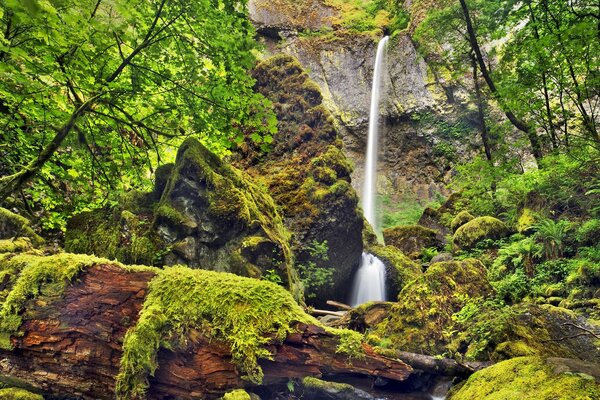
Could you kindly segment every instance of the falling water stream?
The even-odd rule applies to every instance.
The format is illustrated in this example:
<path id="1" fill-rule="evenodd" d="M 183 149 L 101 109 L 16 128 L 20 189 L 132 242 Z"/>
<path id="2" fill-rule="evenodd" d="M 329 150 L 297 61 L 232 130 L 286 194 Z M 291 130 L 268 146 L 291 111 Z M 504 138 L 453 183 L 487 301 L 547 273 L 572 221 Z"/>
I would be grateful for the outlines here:
<path id="1" fill-rule="evenodd" d="M 389 38 L 385 36 L 378 44 L 373 76 L 369 123 L 369 129 L 363 190 L 362 195 L 362 205 L 365 217 L 370 224 L 377 230 L 376 205 L 377 179 L 377 166 L 379 134 L 379 112 L 380 96 L 383 91 L 383 75 L 385 71 L 385 49 Z M 385 301 L 385 266 L 379 259 L 371 254 L 362 253 L 361 262 L 354 279 L 350 300 L 351 306 L 356 306 L 369 301 Z"/>

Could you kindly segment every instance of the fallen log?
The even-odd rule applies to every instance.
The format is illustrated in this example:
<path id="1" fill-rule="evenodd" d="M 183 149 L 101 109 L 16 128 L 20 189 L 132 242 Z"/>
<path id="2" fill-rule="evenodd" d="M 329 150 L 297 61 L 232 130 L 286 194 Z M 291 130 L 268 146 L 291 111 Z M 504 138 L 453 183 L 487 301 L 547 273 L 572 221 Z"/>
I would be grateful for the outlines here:
<path id="1" fill-rule="evenodd" d="M 395 353 L 396 357 L 412 367 L 416 370 L 420 370 L 426 372 L 438 375 L 449 376 L 466 377 L 477 371 L 492 365 L 494 362 L 469 362 L 461 363 L 453 359 L 441 358 L 426 355 L 400 351 Z"/>
<path id="2" fill-rule="evenodd" d="M 18 315 L 21 319 L 16 332 L 9 332 L 12 349 L 0 350 L 0 373 L 3 378 L 53 395 L 72 396 L 84 399 L 114 399 L 126 332 L 139 325 L 138 318 L 150 293 L 149 282 L 161 274 L 161 270 L 146 268 L 133 269 L 105 260 L 93 259 L 76 274 L 69 269 L 62 275 L 44 271 L 40 280 L 31 285 L 31 292 L 26 296 Z M 285 382 L 289 379 L 330 374 L 363 374 L 401 381 L 408 377 L 413 369 L 401 361 L 378 354 L 364 343 L 351 354 L 341 350 L 342 334 L 311 323 L 296 323 L 293 330 L 283 339 L 272 338 L 264 347 L 272 354 L 272 359 L 259 359 L 258 363 L 264 373 L 263 384 Z M 187 399 L 213 399 L 234 388 L 254 385 L 241 378 L 245 375 L 236 361 L 229 343 L 208 336 L 202 325 L 185 330 L 184 337 L 179 337 L 169 349 L 160 346 L 155 357 L 158 367 L 152 376 L 148 376 L 148 387 L 144 396 L 120 397 L 158 399 L 174 398 Z M 8 285 L 14 288 L 26 274 L 22 272 L 27 267 L 11 265 L 10 258 L 0 259 L 0 271 L 16 272 Z M 4 302 L 0 311 L 2 329 L 6 330 L 11 312 L 8 303 L 9 296 L 0 298 Z M 72 279 L 72 283 L 64 282 L 64 290 L 55 289 L 60 282 L 52 282 L 50 277 L 63 275 Z M 35 267 L 53 268 L 51 257 L 39 257 Z M 245 304 L 241 298 L 240 307 Z"/>
<path id="3" fill-rule="evenodd" d="M 337 308 L 341 310 L 346 311 L 352 310 L 352 307 L 346 304 L 339 302 L 331 300 L 327 300 L 326 303 L 326 304 Z"/>

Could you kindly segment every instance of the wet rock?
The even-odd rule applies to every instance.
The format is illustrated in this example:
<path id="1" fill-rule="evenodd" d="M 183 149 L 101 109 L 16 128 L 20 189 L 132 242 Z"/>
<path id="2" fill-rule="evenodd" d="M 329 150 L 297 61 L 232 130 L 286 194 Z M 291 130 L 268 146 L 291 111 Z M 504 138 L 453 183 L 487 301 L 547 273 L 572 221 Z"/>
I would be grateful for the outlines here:
<path id="1" fill-rule="evenodd" d="M 437 238 L 438 232 L 428 228 L 417 225 L 409 225 L 405 226 L 400 226 L 392 228 L 384 229 L 383 234 L 386 245 L 391 245 L 398 248 L 404 253 L 415 259 L 419 258 L 423 249 L 431 247 L 439 248 L 443 245 Z"/>
<path id="2" fill-rule="evenodd" d="M 312 377 L 305 377 L 302 382 L 304 388 L 303 397 L 308 400 L 375 400 L 375 398 L 366 392 L 362 390 L 355 388 L 349 384 L 343 383 L 328 382 Z"/>

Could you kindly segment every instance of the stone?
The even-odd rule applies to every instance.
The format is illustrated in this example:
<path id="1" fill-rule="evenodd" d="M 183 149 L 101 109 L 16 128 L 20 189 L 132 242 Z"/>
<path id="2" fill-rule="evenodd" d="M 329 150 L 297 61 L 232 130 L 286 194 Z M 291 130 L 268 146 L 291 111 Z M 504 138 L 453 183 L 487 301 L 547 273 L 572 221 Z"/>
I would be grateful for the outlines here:
<path id="1" fill-rule="evenodd" d="M 366 392 L 356 388 L 349 384 L 324 381 L 313 377 L 307 377 L 302 380 L 303 389 L 304 390 L 302 398 L 309 400 L 375 400 L 375 398 Z"/>
<path id="2" fill-rule="evenodd" d="M 384 239 L 386 244 L 396 247 L 413 259 L 419 258 L 423 249 L 431 247 L 439 248 L 443 245 L 437 238 L 437 231 L 417 225 L 407 225 L 405 226 L 399 226 L 392 228 L 384 229 L 383 233 Z"/>
<path id="3" fill-rule="evenodd" d="M 459 227 L 454 234 L 453 239 L 454 248 L 463 250 L 472 248 L 480 241 L 484 239 L 489 239 L 496 240 L 504 237 L 509 234 L 509 230 L 508 226 L 498 219 L 490 216 L 486 216 L 476 218 Z"/>
<path id="4" fill-rule="evenodd" d="M 439 253 L 432 258 L 430 262 L 430 264 L 434 264 L 440 262 L 452 261 L 453 260 L 453 256 L 451 253 L 445 252 L 441 252 L 443 253 Z"/>
<path id="5" fill-rule="evenodd" d="M 560 358 L 547 358 L 532 356 L 534 357 L 520 357 L 504 361 L 475 373 L 457 390 L 453 390 L 448 398 L 450 400 L 469 400 L 473 399 L 484 400 L 500 399 L 509 400 L 531 399 L 544 400 L 595 399 L 600 398 L 600 365 L 576 360 Z"/>

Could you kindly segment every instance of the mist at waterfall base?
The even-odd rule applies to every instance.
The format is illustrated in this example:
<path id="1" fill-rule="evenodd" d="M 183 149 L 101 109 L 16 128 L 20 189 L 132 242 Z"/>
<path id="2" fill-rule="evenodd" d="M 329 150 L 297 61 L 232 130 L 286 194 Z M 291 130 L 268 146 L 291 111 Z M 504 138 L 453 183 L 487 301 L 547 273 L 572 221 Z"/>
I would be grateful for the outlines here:
<path id="1" fill-rule="evenodd" d="M 362 205 L 365 217 L 377 232 L 378 227 L 376 213 L 377 175 L 377 168 L 379 133 L 379 115 L 380 97 L 383 92 L 383 75 L 386 69 L 385 56 L 386 46 L 389 38 L 386 36 L 379 42 L 374 67 L 372 88 L 369 121 L 369 128 L 363 189 L 362 194 Z M 374 255 L 363 252 L 360 264 L 355 276 L 350 299 L 350 305 L 354 307 L 369 301 L 386 301 L 385 274 L 385 264 Z"/>

